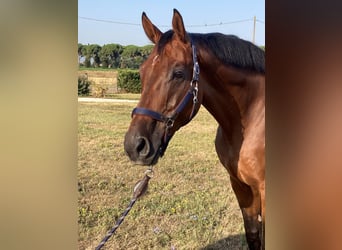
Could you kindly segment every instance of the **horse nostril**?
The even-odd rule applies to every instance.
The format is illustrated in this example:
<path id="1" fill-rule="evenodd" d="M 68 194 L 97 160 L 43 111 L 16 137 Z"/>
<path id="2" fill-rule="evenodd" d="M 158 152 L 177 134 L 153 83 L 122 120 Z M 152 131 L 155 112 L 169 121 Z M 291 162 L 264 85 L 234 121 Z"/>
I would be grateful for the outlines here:
<path id="1" fill-rule="evenodd" d="M 147 156 L 149 154 L 150 148 L 149 142 L 147 138 L 145 137 L 139 137 L 137 138 L 136 149 L 139 156 Z"/>

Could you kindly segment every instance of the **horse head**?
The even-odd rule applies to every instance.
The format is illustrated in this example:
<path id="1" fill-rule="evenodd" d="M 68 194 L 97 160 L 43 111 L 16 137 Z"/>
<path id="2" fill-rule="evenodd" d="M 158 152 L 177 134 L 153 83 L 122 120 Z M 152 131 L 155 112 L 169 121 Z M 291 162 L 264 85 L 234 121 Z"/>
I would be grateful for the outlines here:
<path id="1" fill-rule="evenodd" d="M 196 49 L 185 29 L 182 17 L 178 11 L 174 9 L 174 13 L 172 23 L 172 29 L 164 33 L 159 30 L 148 18 L 144 12 L 142 15 L 142 25 L 147 36 L 155 45 L 149 57 L 140 67 L 140 77 L 142 85 L 142 91 L 140 100 L 137 106 L 132 113 L 132 119 L 125 137 L 124 147 L 127 154 L 134 163 L 142 165 L 154 165 L 164 153 L 170 140 L 177 130 L 191 121 L 199 109 L 203 95 L 201 90 L 198 86 L 199 76 L 199 67 L 196 54 Z"/>

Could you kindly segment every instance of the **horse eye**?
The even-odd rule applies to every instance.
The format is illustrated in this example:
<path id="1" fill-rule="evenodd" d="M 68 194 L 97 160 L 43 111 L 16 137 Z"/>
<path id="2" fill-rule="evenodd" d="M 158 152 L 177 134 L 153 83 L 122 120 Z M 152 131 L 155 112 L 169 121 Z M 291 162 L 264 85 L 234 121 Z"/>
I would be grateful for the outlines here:
<path id="1" fill-rule="evenodd" d="M 173 73 L 173 78 L 178 79 L 183 79 L 184 78 L 184 74 L 183 71 L 178 71 L 180 70 L 176 71 Z"/>

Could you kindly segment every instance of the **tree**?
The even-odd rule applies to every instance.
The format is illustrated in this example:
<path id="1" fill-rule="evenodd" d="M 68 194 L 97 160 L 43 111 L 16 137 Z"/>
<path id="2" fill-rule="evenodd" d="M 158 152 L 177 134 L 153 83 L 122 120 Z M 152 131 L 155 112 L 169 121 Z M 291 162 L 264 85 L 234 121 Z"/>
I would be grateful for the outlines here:
<path id="1" fill-rule="evenodd" d="M 112 68 L 125 68 L 138 69 L 144 60 L 145 61 L 150 54 L 152 50 L 154 45 L 148 45 L 140 47 L 133 45 L 123 46 L 119 44 L 108 44 L 101 46 L 96 44 L 92 44 L 84 45 L 79 42 L 78 47 L 79 65 L 82 61 L 82 64 L 86 67 L 99 67 L 100 65 L 105 68 L 109 67 Z"/>
<path id="2" fill-rule="evenodd" d="M 80 43 L 78 43 L 78 60 L 79 64 L 81 64 L 81 60 L 83 56 L 84 58 L 86 51 L 86 49 L 84 45 Z"/>
<path id="3" fill-rule="evenodd" d="M 81 56 L 85 56 L 83 55 L 84 49 L 84 45 L 80 43 L 78 43 L 78 55 Z"/>
<path id="4" fill-rule="evenodd" d="M 125 46 L 121 55 L 121 63 L 120 67 L 122 68 L 126 68 L 137 69 L 143 61 L 144 60 L 142 48 L 134 45 L 127 45 L 129 46 Z M 145 51 L 144 51 L 145 53 L 147 52 Z"/>
<path id="5" fill-rule="evenodd" d="M 103 67 L 108 67 L 117 68 L 120 64 L 120 56 L 123 50 L 123 46 L 122 46 L 118 44 L 109 44 L 102 46 L 102 47 L 99 53 L 99 57 Z"/>
<path id="6" fill-rule="evenodd" d="M 141 52 L 141 53 L 145 60 L 149 55 L 150 55 L 153 49 L 154 45 L 148 45 L 144 46 L 140 48 Z"/>
<path id="7" fill-rule="evenodd" d="M 85 55 L 86 59 L 84 60 L 91 62 L 93 59 L 93 63 L 92 63 L 94 67 L 98 67 L 100 63 L 100 60 L 99 53 L 102 47 L 96 44 L 85 45 Z"/>

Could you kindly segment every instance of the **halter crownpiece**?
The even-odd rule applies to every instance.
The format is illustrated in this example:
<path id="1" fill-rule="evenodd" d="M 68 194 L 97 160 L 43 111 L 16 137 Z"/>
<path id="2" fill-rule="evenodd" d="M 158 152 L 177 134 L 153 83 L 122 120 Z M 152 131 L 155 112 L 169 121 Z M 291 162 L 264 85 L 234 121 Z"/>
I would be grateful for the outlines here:
<path id="1" fill-rule="evenodd" d="M 192 98 L 193 103 L 192 110 L 189 119 L 189 121 L 194 117 L 195 113 L 195 109 L 198 102 L 198 85 L 200 70 L 199 65 L 197 59 L 197 53 L 196 48 L 194 44 L 192 44 L 193 66 L 193 75 L 192 79 L 190 83 L 190 87 L 187 93 L 179 104 L 176 108 L 172 115 L 166 117 L 164 114 L 148 109 L 141 107 L 137 107 L 133 109 L 131 116 L 136 115 L 142 115 L 149 116 L 155 120 L 165 123 L 164 144 L 159 147 L 160 156 L 163 156 L 167 146 L 172 137 L 169 133 L 170 129 L 172 128 L 177 117 L 182 112 Z"/>

